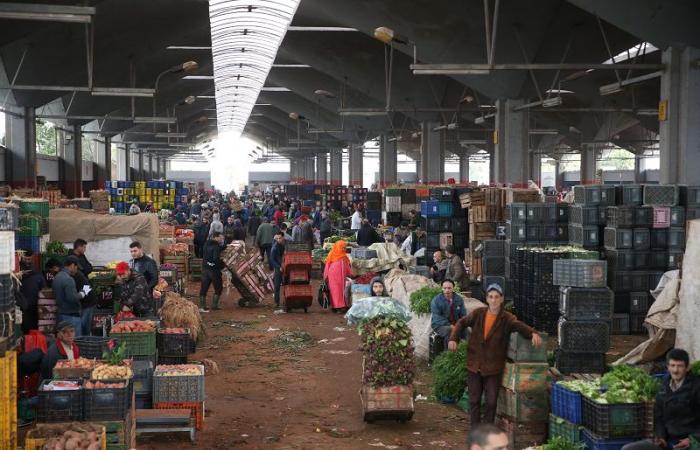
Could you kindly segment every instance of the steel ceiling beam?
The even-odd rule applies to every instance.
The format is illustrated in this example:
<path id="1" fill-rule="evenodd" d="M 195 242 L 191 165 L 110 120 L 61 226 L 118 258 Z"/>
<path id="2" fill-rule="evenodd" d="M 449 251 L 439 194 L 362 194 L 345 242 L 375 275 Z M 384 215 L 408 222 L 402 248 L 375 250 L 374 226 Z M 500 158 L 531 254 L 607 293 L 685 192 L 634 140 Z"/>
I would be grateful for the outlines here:
<path id="1" fill-rule="evenodd" d="M 43 4 L 34 4 L 8 3 L 4 2 L 0 4 L 0 18 L 5 19 L 45 21 L 80 23 L 90 23 L 96 12 L 96 8 L 92 7 L 70 6 Z"/>
<path id="2" fill-rule="evenodd" d="M 582 63 L 510 63 L 508 64 L 412 64 L 409 66 L 414 75 L 475 75 L 488 74 L 492 71 L 507 70 L 620 70 L 661 70 L 665 68 L 664 64 L 640 63 L 600 64 Z"/>

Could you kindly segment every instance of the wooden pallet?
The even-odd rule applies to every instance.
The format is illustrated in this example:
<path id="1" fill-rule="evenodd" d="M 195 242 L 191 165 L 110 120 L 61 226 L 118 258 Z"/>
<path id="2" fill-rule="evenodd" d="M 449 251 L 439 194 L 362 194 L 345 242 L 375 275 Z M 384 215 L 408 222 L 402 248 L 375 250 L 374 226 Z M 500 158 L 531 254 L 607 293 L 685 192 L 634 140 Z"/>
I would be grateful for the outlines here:
<path id="1" fill-rule="evenodd" d="M 502 210 L 495 206 L 477 206 L 469 208 L 469 223 L 478 223 L 495 222 L 501 220 L 502 216 Z"/>

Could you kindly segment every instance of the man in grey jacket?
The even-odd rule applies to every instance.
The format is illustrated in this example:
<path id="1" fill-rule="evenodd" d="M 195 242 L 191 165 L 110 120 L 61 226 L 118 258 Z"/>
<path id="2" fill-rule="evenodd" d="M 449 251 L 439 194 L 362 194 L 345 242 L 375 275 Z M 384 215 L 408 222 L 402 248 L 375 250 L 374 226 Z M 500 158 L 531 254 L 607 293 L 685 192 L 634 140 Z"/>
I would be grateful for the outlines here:
<path id="1" fill-rule="evenodd" d="M 67 321 L 74 325 L 76 336 L 82 336 L 81 305 L 81 301 L 90 291 L 90 286 L 85 286 L 82 291 L 78 291 L 73 276 L 77 273 L 79 265 L 79 261 L 77 257 L 71 255 L 65 258 L 63 270 L 55 276 L 52 286 L 56 297 L 57 309 L 57 322 Z"/>

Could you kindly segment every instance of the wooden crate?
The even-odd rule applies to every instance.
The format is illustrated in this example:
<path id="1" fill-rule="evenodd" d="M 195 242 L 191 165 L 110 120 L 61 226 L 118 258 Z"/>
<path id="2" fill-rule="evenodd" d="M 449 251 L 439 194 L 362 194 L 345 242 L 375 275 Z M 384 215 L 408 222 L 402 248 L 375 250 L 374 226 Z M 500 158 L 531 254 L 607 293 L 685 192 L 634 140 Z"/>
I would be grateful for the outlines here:
<path id="1" fill-rule="evenodd" d="M 465 209 L 470 208 L 477 206 L 485 206 L 485 193 L 481 191 L 475 191 L 473 192 L 460 194 L 459 198 L 461 207 Z"/>
<path id="2" fill-rule="evenodd" d="M 499 416 L 496 420 L 496 425 L 504 431 L 508 437 L 509 445 L 508 450 L 519 450 L 532 447 L 536 447 L 547 441 L 547 423 L 542 421 L 532 422 L 518 422 L 506 417 Z"/>
<path id="3" fill-rule="evenodd" d="M 541 202 L 541 198 L 538 190 L 534 189 L 527 189 L 505 188 L 505 204 L 518 203 L 530 203 L 532 202 L 537 203 Z"/>
<path id="4" fill-rule="evenodd" d="M 482 259 L 478 257 L 472 257 L 470 262 L 469 267 L 470 280 L 474 281 L 479 280 L 482 274 Z"/>
<path id="5" fill-rule="evenodd" d="M 494 239 L 496 235 L 496 223 L 493 222 L 487 223 L 469 223 L 469 236 L 470 242 L 478 240 L 479 241 L 491 239 Z"/>
<path id="6" fill-rule="evenodd" d="M 413 386 L 400 386 L 378 387 L 374 388 L 365 385 L 360 390 L 360 394 L 363 406 L 364 420 L 370 423 L 378 419 L 396 419 L 402 421 L 410 420 L 414 413 Z"/>
<path id="7" fill-rule="evenodd" d="M 542 363 L 529 362 L 515 363 L 507 362 L 503 373 L 502 386 L 516 393 L 540 393 L 546 391 L 548 382 L 548 376 L 549 366 L 546 362 Z"/>
<path id="8" fill-rule="evenodd" d="M 501 387 L 498 400 L 497 411 L 499 415 L 504 416 L 518 422 L 535 422 L 547 417 L 549 410 L 548 399 L 546 390 L 531 392 L 516 392 L 512 390 Z"/>
<path id="9" fill-rule="evenodd" d="M 477 206 L 469 208 L 469 223 L 476 223 L 495 222 L 501 220 L 500 208 L 493 206 Z"/>

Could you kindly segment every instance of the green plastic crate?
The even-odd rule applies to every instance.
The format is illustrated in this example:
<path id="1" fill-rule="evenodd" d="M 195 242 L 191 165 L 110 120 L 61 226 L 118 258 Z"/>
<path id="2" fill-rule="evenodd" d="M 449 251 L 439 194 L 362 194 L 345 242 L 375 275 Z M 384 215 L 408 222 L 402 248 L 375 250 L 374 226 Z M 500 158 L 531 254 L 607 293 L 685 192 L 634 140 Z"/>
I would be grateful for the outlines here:
<path id="1" fill-rule="evenodd" d="M 562 437 L 574 443 L 582 442 L 582 426 L 570 422 L 560 417 L 550 414 L 549 417 L 549 438 L 551 439 L 555 437 Z"/>
<path id="2" fill-rule="evenodd" d="M 20 201 L 20 210 L 21 214 L 35 214 L 43 218 L 49 218 L 49 202 L 46 200 L 30 199 L 32 200 L 24 200 Z"/>
<path id="3" fill-rule="evenodd" d="M 690 450 L 700 450 L 700 434 L 695 434 L 690 436 Z"/>
<path id="4" fill-rule="evenodd" d="M 156 354 L 156 334 L 154 330 L 153 332 L 141 332 L 119 333 L 110 333 L 110 337 L 116 338 L 119 343 L 125 343 L 126 347 L 127 356 L 148 356 Z"/>
<path id="5" fill-rule="evenodd" d="M 46 228 L 43 223 L 44 219 L 36 215 L 30 214 L 26 214 L 19 217 L 19 223 L 18 234 L 21 236 L 30 236 L 34 237 L 43 235 Z"/>

